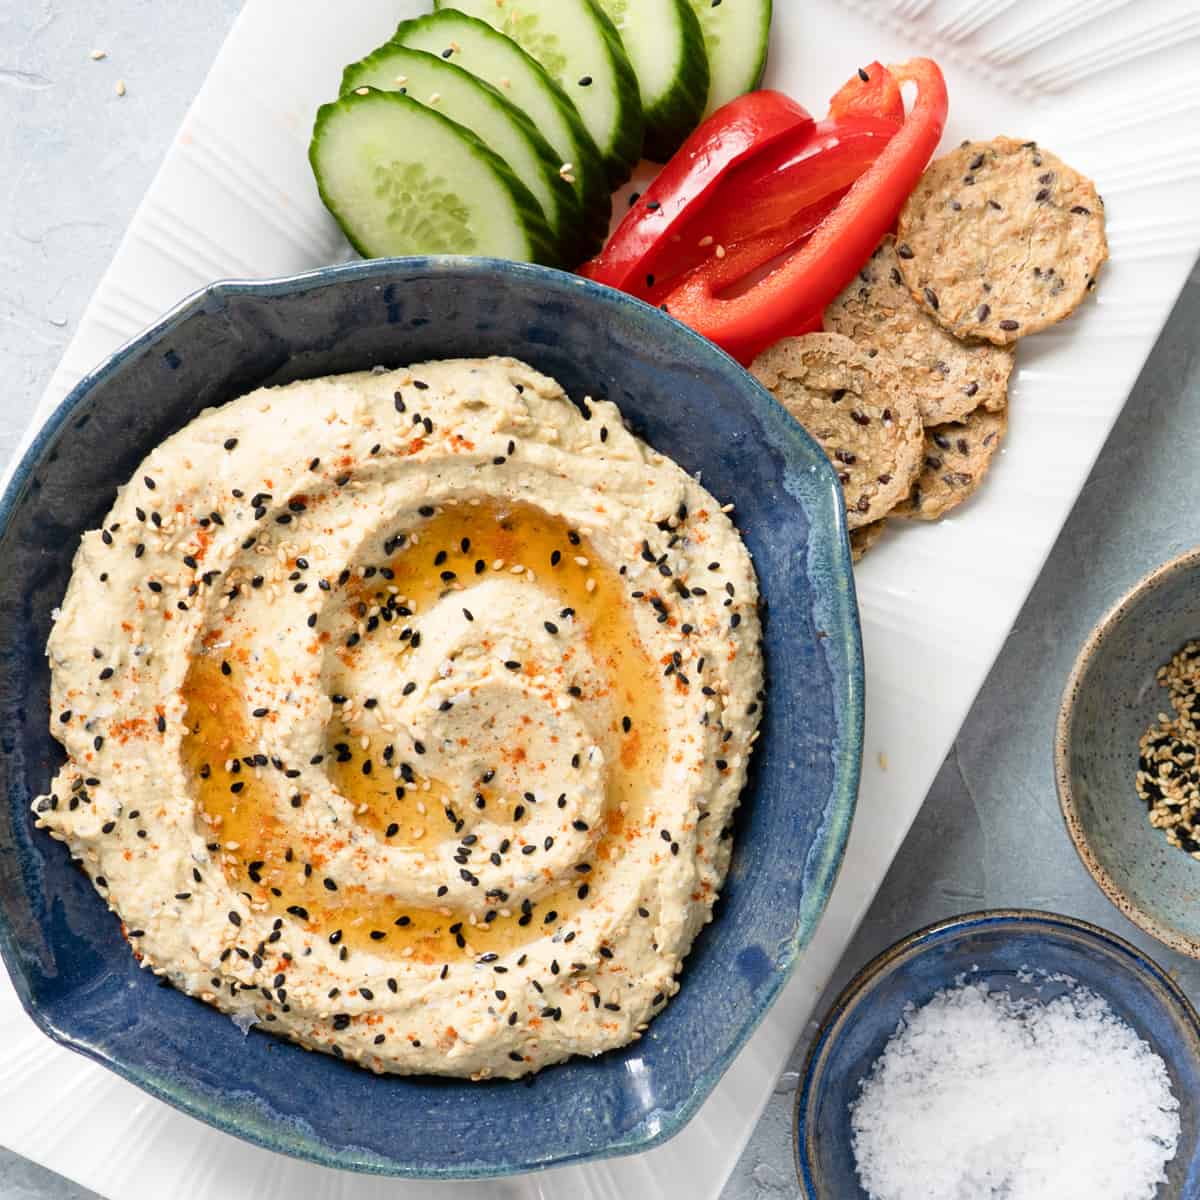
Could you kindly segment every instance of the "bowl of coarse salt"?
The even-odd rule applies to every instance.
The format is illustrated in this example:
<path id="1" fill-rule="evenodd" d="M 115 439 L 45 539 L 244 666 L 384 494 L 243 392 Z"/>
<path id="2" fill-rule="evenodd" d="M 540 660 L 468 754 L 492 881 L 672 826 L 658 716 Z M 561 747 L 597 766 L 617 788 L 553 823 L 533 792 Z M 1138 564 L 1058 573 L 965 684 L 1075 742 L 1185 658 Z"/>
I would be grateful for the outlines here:
<path id="1" fill-rule="evenodd" d="M 1200 1196 L 1200 1017 L 1166 972 L 1125 940 L 1080 920 L 1031 910 L 996 910 L 957 917 L 911 934 L 866 965 L 836 1000 L 813 1040 L 797 1094 L 795 1148 L 802 1195 L 823 1200 L 1139 1200 Z"/>

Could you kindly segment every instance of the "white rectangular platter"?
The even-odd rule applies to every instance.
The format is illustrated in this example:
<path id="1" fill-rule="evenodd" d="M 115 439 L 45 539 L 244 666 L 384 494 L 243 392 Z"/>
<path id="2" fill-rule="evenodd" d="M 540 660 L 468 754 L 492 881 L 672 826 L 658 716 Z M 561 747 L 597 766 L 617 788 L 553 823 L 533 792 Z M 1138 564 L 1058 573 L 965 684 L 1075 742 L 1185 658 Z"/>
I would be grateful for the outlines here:
<path id="1" fill-rule="evenodd" d="M 718 1197 L 811 1010 L 878 886 L 1057 535 L 1200 249 L 1200 0 L 777 0 L 768 81 L 820 112 L 826 99 L 859 64 L 930 53 L 944 64 L 952 99 L 947 141 L 1004 134 L 1039 140 L 1096 180 L 1107 202 L 1112 256 L 1095 299 L 1075 319 L 1020 346 L 1007 448 L 977 500 L 940 524 L 893 530 L 858 571 L 868 682 L 864 773 L 858 813 L 836 894 L 790 985 L 696 1119 L 674 1140 L 648 1154 L 491 1183 L 426 1185 L 336 1173 L 253 1148 L 177 1112 L 36 1033 L 6 979 L 0 982 L 0 1138 L 12 1148 L 115 1200 L 164 1195 L 200 1200 L 272 1200 L 283 1197 L 592 1200 Z M 285 275 L 346 258 L 344 243 L 319 203 L 305 157 L 313 111 L 336 92 L 341 67 L 383 41 L 399 19 L 422 11 L 420 0 L 248 0 L 136 215 L 40 405 L 39 423 L 88 369 L 185 295 L 217 278 Z"/>

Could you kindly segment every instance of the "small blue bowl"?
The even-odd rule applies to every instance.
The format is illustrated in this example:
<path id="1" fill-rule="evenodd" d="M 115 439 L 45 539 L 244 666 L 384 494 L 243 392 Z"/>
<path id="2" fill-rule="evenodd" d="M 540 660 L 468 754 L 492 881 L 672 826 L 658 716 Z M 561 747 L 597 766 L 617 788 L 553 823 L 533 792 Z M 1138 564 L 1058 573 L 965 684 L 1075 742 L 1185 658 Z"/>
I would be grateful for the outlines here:
<path id="1" fill-rule="evenodd" d="M 852 1149 L 849 1107 L 859 1094 L 860 1083 L 895 1032 L 906 1004 L 920 1007 L 962 975 L 1017 996 L 1033 995 L 1033 986 L 1016 978 L 1023 969 L 1069 976 L 1107 1000 L 1114 1013 L 1132 1027 L 1164 1061 L 1180 1104 L 1181 1133 L 1177 1153 L 1166 1169 L 1165 1197 L 1200 1196 L 1200 1018 L 1181 990 L 1158 965 L 1127 942 L 1101 928 L 1073 918 L 1029 910 L 994 910 L 960 916 L 915 932 L 882 953 L 859 972 L 834 1003 L 817 1032 L 804 1067 L 795 1116 L 795 1156 L 803 1195 L 818 1200 L 867 1200 L 856 1174 Z M 1053 996 L 1044 985 L 1041 996 Z"/>
<path id="2" fill-rule="evenodd" d="M 603 287 L 551 270 L 489 260 L 435 257 L 358 263 L 268 283 L 217 283 L 182 305 L 83 380 L 38 435 L 0 503 L 0 951 L 25 1007 L 44 1032 L 194 1116 L 253 1142 L 335 1167 L 429 1179 L 493 1176 L 645 1149 L 678 1132 L 706 1098 L 787 980 L 830 895 L 851 820 L 859 778 L 863 693 L 861 647 L 840 486 L 820 449 L 736 362 L 662 312 Z M 561 381 L 570 394 L 613 398 L 646 440 L 693 472 L 722 500 L 733 502 L 767 602 L 764 642 L 770 690 L 753 772 L 740 809 L 732 866 L 717 912 L 687 960 L 682 990 L 639 1042 L 594 1060 L 572 1060 L 523 1083 L 379 1076 L 254 1031 L 245 1037 L 228 1018 L 139 971 L 114 919 L 62 847 L 32 827 L 29 806 L 62 759 L 48 729 L 47 635 L 82 532 L 97 525 L 144 454 L 203 410 L 262 384 L 441 357 L 514 354 Z"/>

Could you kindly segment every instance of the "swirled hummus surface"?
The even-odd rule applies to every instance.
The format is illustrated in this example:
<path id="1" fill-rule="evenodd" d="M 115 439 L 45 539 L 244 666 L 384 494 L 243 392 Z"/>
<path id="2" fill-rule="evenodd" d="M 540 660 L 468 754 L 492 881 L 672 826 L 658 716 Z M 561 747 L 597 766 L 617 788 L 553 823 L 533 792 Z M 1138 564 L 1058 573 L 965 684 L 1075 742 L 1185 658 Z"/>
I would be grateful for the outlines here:
<path id="1" fill-rule="evenodd" d="M 630 434 L 611 402 L 571 402 L 555 382 L 512 359 L 441 361 L 265 388 L 202 414 L 148 456 L 99 529 L 84 536 L 48 649 L 53 675 L 51 725 L 69 758 L 34 813 L 81 861 L 143 965 L 238 1018 L 379 1071 L 513 1077 L 578 1053 L 594 1054 L 636 1039 L 675 991 L 683 958 L 710 913 L 729 860 L 731 816 L 746 774 L 763 698 L 756 584 L 748 553 L 719 503 L 681 469 Z"/>

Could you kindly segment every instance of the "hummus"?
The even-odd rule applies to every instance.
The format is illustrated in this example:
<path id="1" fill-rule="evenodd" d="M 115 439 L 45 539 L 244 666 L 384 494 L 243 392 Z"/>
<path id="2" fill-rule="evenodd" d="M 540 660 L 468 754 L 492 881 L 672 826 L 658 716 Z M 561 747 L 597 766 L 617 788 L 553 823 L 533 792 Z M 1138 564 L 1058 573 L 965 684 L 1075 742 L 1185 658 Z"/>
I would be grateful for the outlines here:
<path id="1" fill-rule="evenodd" d="M 710 914 L 729 861 L 731 822 L 759 724 L 762 679 L 756 583 L 749 555 L 719 503 L 674 463 L 629 434 L 611 402 L 571 403 L 556 383 L 513 359 L 443 361 L 264 388 L 201 415 L 149 454 L 99 529 L 84 536 L 50 641 L 52 728 L 69 755 L 50 792 L 34 801 L 35 818 L 81 862 L 144 966 L 236 1018 L 377 1071 L 515 1077 L 576 1054 L 595 1054 L 637 1038 L 676 990 L 683 959 Z"/>

